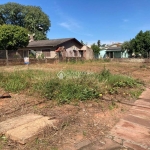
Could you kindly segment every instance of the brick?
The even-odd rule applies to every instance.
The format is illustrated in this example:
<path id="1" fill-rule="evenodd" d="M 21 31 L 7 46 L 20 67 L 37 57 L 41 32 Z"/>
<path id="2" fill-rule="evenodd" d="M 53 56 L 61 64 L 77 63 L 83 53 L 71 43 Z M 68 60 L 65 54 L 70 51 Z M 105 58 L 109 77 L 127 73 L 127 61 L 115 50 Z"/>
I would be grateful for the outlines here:
<path id="1" fill-rule="evenodd" d="M 150 128 L 150 120 L 144 119 L 137 116 L 129 115 L 123 118 L 123 119 L 131 122 L 136 123 L 140 125 L 144 126 L 148 128 Z"/>

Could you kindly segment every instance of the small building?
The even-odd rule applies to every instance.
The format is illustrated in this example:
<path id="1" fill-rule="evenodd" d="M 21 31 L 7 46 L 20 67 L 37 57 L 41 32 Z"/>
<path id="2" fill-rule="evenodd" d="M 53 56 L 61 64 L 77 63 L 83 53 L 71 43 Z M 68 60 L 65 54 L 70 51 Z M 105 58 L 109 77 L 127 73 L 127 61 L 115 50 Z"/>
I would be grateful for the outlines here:
<path id="1" fill-rule="evenodd" d="M 28 46 L 23 48 L 20 48 L 16 51 L 10 50 L 12 51 L 8 51 L 8 55 L 9 59 L 18 58 L 23 58 L 33 56 L 31 57 L 38 58 L 44 58 L 48 59 L 55 58 L 78 58 L 89 59 L 93 59 L 93 50 L 87 46 L 83 45 L 75 38 L 68 38 L 56 39 L 44 40 L 40 40 L 34 41 L 33 37 L 32 35 L 32 40 L 30 40 Z M 3 50 L 1 51 L 0 52 L 0 58 L 2 59 L 6 59 L 6 55 L 4 50 Z"/>
<path id="2" fill-rule="evenodd" d="M 113 44 L 108 46 L 101 49 L 100 53 L 99 58 L 128 58 L 129 56 L 128 52 L 126 51 L 128 50 L 124 50 L 124 52 L 121 48 L 121 43 L 115 43 Z"/>
<path id="3" fill-rule="evenodd" d="M 29 52 L 31 54 L 35 55 L 36 58 L 41 57 L 43 55 L 44 58 L 57 58 L 64 57 L 62 58 L 69 57 L 73 57 L 77 58 L 78 57 L 82 57 L 86 59 L 87 59 L 91 58 L 90 53 L 92 56 L 92 51 L 91 49 L 87 47 L 82 45 L 77 39 L 73 38 L 61 38 L 63 39 L 59 39 L 41 40 L 29 42 L 29 44 L 26 48 L 20 49 L 19 48 L 18 53 L 22 54 L 22 57 L 25 52 Z"/>
<path id="4" fill-rule="evenodd" d="M 94 54 L 92 49 L 89 47 L 85 45 L 80 49 L 84 51 L 84 57 L 86 60 L 90 60 L 94 58 Z"/>

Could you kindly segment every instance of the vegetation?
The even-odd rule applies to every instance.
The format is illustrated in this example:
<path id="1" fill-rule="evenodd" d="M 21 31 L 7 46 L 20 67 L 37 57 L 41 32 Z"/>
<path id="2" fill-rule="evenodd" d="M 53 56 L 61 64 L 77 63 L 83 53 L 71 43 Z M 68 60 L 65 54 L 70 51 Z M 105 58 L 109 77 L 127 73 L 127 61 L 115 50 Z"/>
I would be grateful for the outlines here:
<path id="1" fill-rule="evenodd" d="M 122 46 L 123 51 L 124 50 L 129 50 L 127 51 L 133 55 L 131 56 L 138 57 L 145 57 L 149 56 L 150 50 L 150 31 L 144 31 L 146 32 L 141 31 L 134 37 L 136 38 L 134 38 L 129 41 L 125 41 Z"/>
<path id="2" fill-rule="evenodd" d="M 80 41 L 82 45 L 85 45 L 82 39 L 81 41 Z"/>
<path id="3" fill-rule="evenodd" d="M 19 26 L 13 25 L 1 25 L 0 28 L 0 49 L 5 50 L 6 50 L 6 54 L 7 62 L 8 64 L 8 50 L 17 50 L 19 48 L 25 47 L 27 46 L 29 41 L 28 36 L 28 31 L 24 28 Z"/>
<path id="4" fill-rule="evenodd" d="M 61 104 L 81 101 L 92 100 L 97 100 L 101 99 L 104 95 L 110 94 L 111 95 L 118 94 L 124 96 L 124 92 L 125 93 L 131 94 L 131 96 L 137 96 L 136 92 L 137 93 L 141 92 L 141 89 L 139 87 L 143 84 L 137 80 L 131 78 L 127 76 L 119 75 L 114 75 L 110 73 L 110 71 L 105 68 L 99 73 L 95 73 L 79 72 L 76 71 L 70 70 L 63 71 L 65 75 L 63 79 L 59 79 L 57 76 L 57 72 L 53 73 L 38 70 L 34 70 L 16 71 L 10 73 L 8 72 L 1 72 L 0 75 L 1 80 L 0 83 L 0 87 L 4 88 L 7 91 L 15 92 L 19 92 L 24 91 L 29 92 L 29 94 L 37 94 L 47 99 L 48 100 L 54 100 Z M 135 91 L 138 90 L 137 92 Z M 129 92 L 131 91 L 132 93 Z"/>
<path id="5" fill-rule="evenodd" d="M 13 25 L 1 25 L 0 28 L 0 45 L 3 50 L 17 50 L 19 48 L 25 47 L 27 46 L 29 41 L 28 36 L 28 31 L 26 29 L 19 26 Z"/>
<path id="6" fill-rule="evenodd" d="M 102 46 L 101 45 L 101 43 L 99 39 L 97 42 L 98 47 Z"/>
<path id="7" fill-rule="evenodd" d="M 94 44 L 91 45 L 91 49 L 92 48 L 95 55 L 96 58 L 97 56 L 98 55 L 100 51 L 100 47 L 94 43 Z"/>
<path id="8" fill-rule="evenodd" d="M 7 24 L 15 25 L 23 27 L 27 29 L 28 29 L 29 33 L 35 33 L 35 39 L 38 40 L 43 39 L 47 39 L 46 34 L 49 29 L 49 28 L 51 25 L 49 18 L 42 10 L 40 7 L 34 6 L 27 6 L 16 3 L 8 2 L 8 3 L 1 5 L 0 6 L 0 25 Z"/>

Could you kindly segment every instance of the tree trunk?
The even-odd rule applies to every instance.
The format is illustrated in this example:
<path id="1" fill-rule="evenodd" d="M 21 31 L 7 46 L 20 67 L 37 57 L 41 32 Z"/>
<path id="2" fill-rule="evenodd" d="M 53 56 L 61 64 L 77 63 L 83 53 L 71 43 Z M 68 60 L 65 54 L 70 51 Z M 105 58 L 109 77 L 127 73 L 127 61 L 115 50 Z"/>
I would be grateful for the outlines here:
<path id="1" fill-rule="evenodd" d="M 6 50 L 6 64 L 8 67 L 8 50 Z"/>

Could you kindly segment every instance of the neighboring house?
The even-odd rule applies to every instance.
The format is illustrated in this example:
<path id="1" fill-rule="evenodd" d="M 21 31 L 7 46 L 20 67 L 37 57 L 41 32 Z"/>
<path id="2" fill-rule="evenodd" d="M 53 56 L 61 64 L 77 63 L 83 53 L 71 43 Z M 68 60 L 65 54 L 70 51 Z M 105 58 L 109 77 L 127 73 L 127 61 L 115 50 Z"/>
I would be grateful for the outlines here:
<path id="1" fill-rule="evenodd" d="M 18 53 L 22 54 L 22 58 L 24 53 L 29 51 L 31 53 L 35 54 L 37 58 L 43 54 L 44 56 L 44 58 L 57 58 L 64 57 L 62 58 L 69 57 L 83 57 L 88 59 L 92 57 L 88 55 L 91 50 L 90 48 L 87 48 L 80 43 L 77 39 L 73 38 L 61 38 L 63 39 L 59 39 L 43 40 L 33 41 L 29 43 L 29 44 L 26 48 L 20 49 L 19 48 Z"/>
<path id="2" fill-rule="evenodd" d="M 83 51 L 84 51 L 84 57 L 86 60 L 93 59 L 94 58 L 94 54 L 92 49 L 89 47 L 85 45 L 80 49 Z"/>
<path id="3" fill-rule="evenodd" d="M 125 50 L 124 52 L 121 48 L 121 43 L 115 43 L 106 47 L 102 48 L 101 49 L 100 53 L 99 58 L 128 58 L 129 56 L 128 52 Z"/>
<path id="4" fill-rule="evenodd" d="M 76 58 L 93 59 L 93 50 L 87 46 L 84 45 L 84 46 L 75 38 L 64 38 L 60 39 L 42 40 L 34 41 L 33 36 L 35 35 L 28 35 L 30 36 L 30 40 L 28 45 L 27 47 L 18 49 L 18 51 L 9 51 L 9 58 L 21 58 L 28 57 L 31 55 L 35 56 L 37 58 L 43 58 L 43 57 L 48 59 L 55 58 L 72 58 L 72 57 Z M 4 51 L 0 53 L 0 57 L 4 59 L 7 57 L 5 57 L 5 53 Z M 1 54 L 2 53 L 4 54 Z"/>

